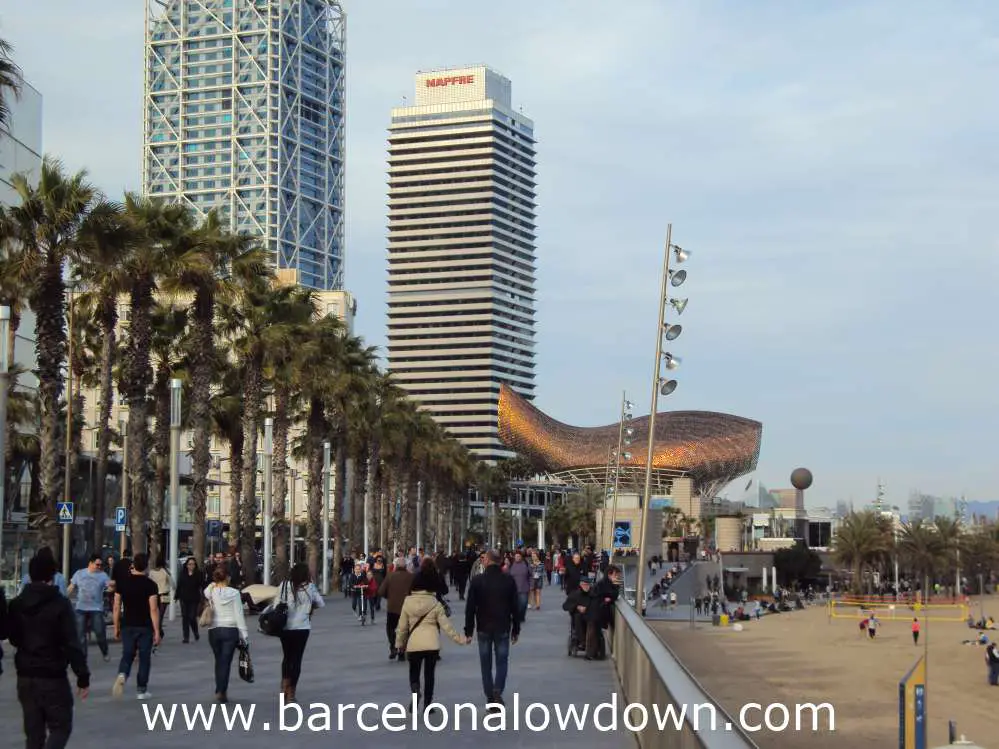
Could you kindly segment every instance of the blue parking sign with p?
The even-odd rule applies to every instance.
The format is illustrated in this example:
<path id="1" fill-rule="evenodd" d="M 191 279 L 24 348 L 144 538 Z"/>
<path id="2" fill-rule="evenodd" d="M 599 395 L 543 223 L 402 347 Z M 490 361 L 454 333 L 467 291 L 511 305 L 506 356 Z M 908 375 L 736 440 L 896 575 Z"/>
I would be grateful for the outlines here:
<path id="1" fill-rule="evenodd" d="M 123 507 L 115 507 L 115 529 L 118 533 L 124 531 L 127 523 L 127 510 Z"/>

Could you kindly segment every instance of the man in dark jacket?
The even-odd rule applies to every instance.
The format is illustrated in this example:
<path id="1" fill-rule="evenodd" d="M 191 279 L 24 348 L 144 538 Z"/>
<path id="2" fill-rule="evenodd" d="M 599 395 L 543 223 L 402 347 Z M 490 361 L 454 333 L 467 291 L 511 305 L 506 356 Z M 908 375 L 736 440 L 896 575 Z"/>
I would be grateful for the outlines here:
<path id="1" fill-rule="evenodd" d="M 588 624 L 586 635 L 586 660 L 592 660 L 603 655 L 603 645 L 602 630 L 613 624 L 613 606 L 619 595 L 620 570 L 615 564 L 608 567 L 606 576 L 593 586 L 592 593 L 592 603 L 587 615 Z"/>
<path id="2" fill-rule="evenodd" d="M 591 594 L 589 577 L 580 579 L 580 587 L 567 596 L 563 604 L 563 610 L 570 614 L 575 642 L 575 648 L 583 647 L 587 633 L 587 615 L 593 601 Z"/>
<path id="3" fill-rule="evenodd" d="M 404 601 L 411 591 L 414 575 L 406 569 L 406 562 L 404 558 L 400 557 L 395 560 L 393 571 L 389 572 L 378 588 L 378 595 L 387 600 L 386 611 L 386 633 L 389 641 L 390 651 L 389 660 L 397 658 L 401 662 L 405 662 L 404 653 L 397 651 L 396 644 L 396 633 Z"/>
<path id="4" fill-rule="evenodd" d="M 482 574 L 472 578 L 468 591 L 465 616 L 465 635 L 470 638 L 477 629 L 481 672 L 484 693 L 491 704 L 503 705 L 502 695 L 506 681 L 510 645 L 516 643 L 520 633 L 519 604 L 516 585 L 513 579 L 501 570 L 501 555 L 495 550 L 490 550 L 486 556 L 486 567 Z M 493 656 L 495 652 L 495 676 L 493 672 Z"/>
<path id="5" fill-rule="evenodd" d="M 17 648 L 15 659 L 18 698 L 21 704 L 27 746 L 61 749 L 67 745 L 72 729 L 73 697 L 66 671 L 68 664 L 77 676 L 78 694 L 82 700 L 87 698 L 90 677 L 72 606 L 53 584 L 57 566 L 52 558 L 35 556 L 29 564 L 30 585 L 9 605 L 8 624 L 10 642 Z"/>
<path id="6" fill-rule="evenodd" d="M 581 577 L 587 574 L 584 570 L 582 557 L 578 552 L 574 552 L 570 558 L 566 560 L 565 566 L 564 585 L 566 594 L 570 594 L 578 589 Z"/>

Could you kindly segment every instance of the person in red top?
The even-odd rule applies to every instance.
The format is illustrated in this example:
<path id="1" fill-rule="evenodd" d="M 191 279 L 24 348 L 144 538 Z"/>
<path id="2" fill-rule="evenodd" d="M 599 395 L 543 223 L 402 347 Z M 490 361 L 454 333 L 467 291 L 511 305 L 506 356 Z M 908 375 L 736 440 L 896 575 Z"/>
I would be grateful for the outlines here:
<path id="1" fill-rule="evenodd" d="M 918 641 L 920 632 L 920 625 L 918 617 L 914 617 L 913 622 L 911 628 L 914 645 L 918 645 Z"/>
<path id="2" fill-rule="evenodd" d="M 370 615 L 371 622 L 374 623 L 375 619 L 375 602 L 378 597 L 378 589 L 379 585 L 377 580 L 371 570 L 366 570 L 365 573 L 367 579 L 363 592 L 363 596 L 365 600 L 365 609 Z"/>

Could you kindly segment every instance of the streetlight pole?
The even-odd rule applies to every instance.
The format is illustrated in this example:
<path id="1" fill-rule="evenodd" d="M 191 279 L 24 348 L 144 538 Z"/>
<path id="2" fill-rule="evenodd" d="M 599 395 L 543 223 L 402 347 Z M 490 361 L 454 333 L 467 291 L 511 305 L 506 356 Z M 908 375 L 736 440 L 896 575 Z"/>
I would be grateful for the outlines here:
<path id="1" fill-rule="evenodd" d="M 331 445 L 327 440 L 323 445 L 323 512 L 322 535 L 323 545 L 321 557 L 322 571 L 322 594 L 327 597 L 330 593 L 330 565 L 328 556 L 330 543 L 330 488 L 331 466 Z"/>
<path id="2" fill-rule="evenodd" d="M 8 351 L 11 311 L 10 306 L 4 305 L 0 307 L 0 580 L 4 567 L 3 544 L 3 524 L 6 517 L 5 498 L 7 475 L 7 469 L 5 461 L 8 393 L 9 387 L 9 360 L 12 352 Z"/>
<path id="3" fill-rule="evenodd" d="M 273 418 L 267 416 L 264 421 L 264 503 L 263 532 L 263 583 L 269 585 L 271 578 L 272 537 L 273 471 Z"/>
<path id="4" fill-rule="evenodd" d="M 179 496 L 180 492 L 179 483 L 179 462 L 181 419 L 181 396 L 182 380 L 174 378 L 170 381 L 171 397 L 170 424 L 170 503 L 169 526 L 169 560 L 171 578 L 175 581 L 179 579 Z M 174 621 L 176 614 L 176 601 L 173 600 L 169 609 L 169 620 Z M 158 496 L 155 501 L 163 501 Z"/>
<path id="5" fill-rule="evenodd" d="M 119 547 L 119 556 L 124 557 L 126 550 L 128 521 L 129 523 L 128 512 L 129 501 L 128 488 L 128 444 L 127 421 L 123 418 L 119 420 L 119 430 L 122 436 L 121 489 L 121 506 L 126 509 L 125 518 L 126 518 L 125 529 L 120 532 Z"/>
<path id="6" fill-rule="evenodd" d="M 615 470 L 613 490 L 611 535 L 610 554 L 610 558 L 613 558 L 615 550 L 615 533 L 619 491 L 619 476 L 621 468 L 621 453 L 623 449 L 624 437 L 624 425 L 629 403 L 627 399 L 626 392 L 623 391 L 619 427 L 619 435 L 617 449 L 615 457 Z"/>
<path id="7" fill-rule="evenodd" d="M 68 326 L 67 379 L 66 399 L 67 405 L 65 428 L 65 463 L 63 501 L 67 503 L 71 501 L 72 462 L 73 382 L 74 330 L 75 323 L 74 312 L 74 295 L 73 286 L 68 289 L 69 295 L 69 322 Z M 68 580 L 70 576 L 70 552 L 72 524 L 67 523 L 63 525 L 62 542 L 62 571 L 64 578 Z"/>
<path id="8" fill-rule="evenodd" d="M 660 393 L 667 396 L 676 388 L 676 382 L 672 380 L 662 382 L 661 377 L 661 368 L 664 358 L 663 345 L 664 337 L 670 341 L 679 334 L 679 328 L 673 335 L 666 326 L 665 313 L 667 302 L 667 283 L 677 287 L 685 281 L 686 273 L 681 270 L 674 277 L 670 272 L 670 253 L 675 250 L 678 263 L 685 260 L 689 254 L 671 243 L 672 223 L 667 228 L 661 280 L 657 324 L 656 348 L 649 419 L 645 477 L 641 508 L 640 541 L 636 590 L 636 608 L 641 615 L 645 599 L 644 586 L 647 567 L 646 561 L 649 512 L 651 500 L 656 418 Z M 686 304 L 686 300 L 669 300 L 680 315 Z M 666 352 L 667 369 L 675 369 L 679 361 Z"/>

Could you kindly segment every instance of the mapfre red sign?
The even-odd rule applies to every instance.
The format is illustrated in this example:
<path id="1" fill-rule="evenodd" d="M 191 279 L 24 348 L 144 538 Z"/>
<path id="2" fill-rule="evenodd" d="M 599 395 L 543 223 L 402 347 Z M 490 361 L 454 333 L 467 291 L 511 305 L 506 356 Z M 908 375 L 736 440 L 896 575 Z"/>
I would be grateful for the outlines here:
<path id="1" fill-rule="evenodd" d="M 475 75 L 465 75 L 463 76 L 457 76 L 434 78 L 426 79 L 426 87 L 442 87 L 454 85 L 466 85 L 474 83 Z"/>

